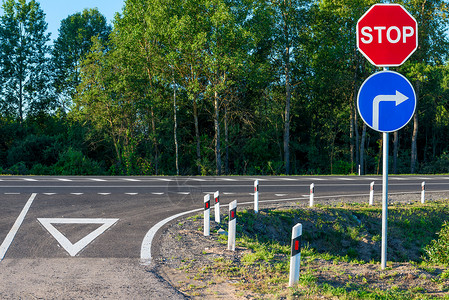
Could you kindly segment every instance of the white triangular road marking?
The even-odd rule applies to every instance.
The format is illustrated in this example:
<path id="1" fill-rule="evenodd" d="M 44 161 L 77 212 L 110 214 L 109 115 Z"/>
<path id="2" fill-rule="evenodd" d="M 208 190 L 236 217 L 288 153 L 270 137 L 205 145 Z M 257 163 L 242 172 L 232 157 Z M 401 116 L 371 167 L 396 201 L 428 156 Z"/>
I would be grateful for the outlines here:
<path id="1" fill-rule="evenodd" d="M 77 254 L 95 239 L 110 227 L 116 223 L 120 219 L 95 219 L 73 218 L 38 218 L 38 220 L 70 255 L 73 257 Z M 98 228 L 90 233 L 86 236 L 74 244 L 71 243 L 60 231 L 55 228 L 52 224 L 104 224 Z"/>

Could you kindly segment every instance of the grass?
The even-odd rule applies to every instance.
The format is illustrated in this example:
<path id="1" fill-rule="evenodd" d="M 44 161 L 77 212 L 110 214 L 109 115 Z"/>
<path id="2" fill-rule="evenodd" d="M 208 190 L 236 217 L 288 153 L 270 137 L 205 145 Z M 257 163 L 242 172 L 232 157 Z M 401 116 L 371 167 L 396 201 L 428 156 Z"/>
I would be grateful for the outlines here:
<path id="1" fill-rule="evenodd" d="M 372 299 L 433 299 L 434 295 L 442 299 L 449 299 L 449 272 L 445 266 L 433 265 L 426 260 L 424 249 L 435 238 L 443 223 L 449 219 L 449 201 L 436 201 L 423 204 L 398 204 L 389 207 L 388 232 L 388 269 L 380 271 L 381 215 L 381 208 L 364 205 L 325 206 L 312 209 L 262 210 L 257 214 L 247 210 L 237 213 L 237 246 L 246 249 L 237 262 L 222 258 L 213 260 L 211 270 L 217 274 L 231 278 L 237 278 L 241 287 L 268 298 L 305 298 Z M 303 241 L 301 255 L 301 276 L 297 286 L 287 289 L 289 268 L 291 228 L 297 223 L 303 224 Z M 438 285 L 437 292 L 428 290 L 430 285 Z M 218 239 L 226 244 L 226 237 L 218 235 Z M 410 274 L 402 273 L 405 266 Z"/>

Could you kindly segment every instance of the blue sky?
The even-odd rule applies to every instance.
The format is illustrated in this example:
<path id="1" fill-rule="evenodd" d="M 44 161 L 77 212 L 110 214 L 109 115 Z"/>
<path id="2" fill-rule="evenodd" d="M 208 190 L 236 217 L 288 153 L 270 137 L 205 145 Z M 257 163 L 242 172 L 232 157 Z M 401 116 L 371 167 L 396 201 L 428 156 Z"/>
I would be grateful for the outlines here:
<path id="1" fill-rule="evenodd" d="M 122 12 L 125 0 L 37 0 L 40 4 L 42 9 L 46 14 L 46 20 L 48 24 L 48 31 L 52 33 L 51 39 L 54 40 L 57 38 L 61 20 L 62 20 L 71 15 L 78 12 L 82 12 L 86 8 L 97 8 L 106 18 L 111 25 L 114 17 L 117 12 Z"/>

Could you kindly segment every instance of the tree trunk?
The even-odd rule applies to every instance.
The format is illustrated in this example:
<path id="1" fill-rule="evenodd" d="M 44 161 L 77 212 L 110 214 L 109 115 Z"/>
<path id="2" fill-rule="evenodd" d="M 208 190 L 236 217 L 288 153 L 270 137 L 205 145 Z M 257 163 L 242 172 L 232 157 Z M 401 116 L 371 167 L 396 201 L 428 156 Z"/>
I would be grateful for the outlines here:
<path id="1" fill-rule="evenodd" d="M 393 141 L 394 145 L 393 164 L 393 174 L 397 174 L 397 162 L 399 147 L 399 134 L 397 130 L 395 133 L 394 131 L 394 137 Z"/>
<path id="2" fill-rule="evenodd" d="M 290 44 L 288 28 L 287 19 L 287 15 L 285 12 L 284 17 L 284 35 L 286 42 L 285 56 L 284 60 L 285 66 L 285 76 L 286 98 L 285 112 L 284 141 L 284 156 L 285 172 L 288 176 L 290 173 L 290 149 L 289 145 L 290 137 L 290 109 L 291 95 L 290 72 Z M 284 4 L 287 6 L 286 1 L 284 0 Z"/>
<path id="3" fill-rule="evenodd" d="M 196 148 L 197 156 L 197 162 L 198 174 L 201 174 L 201 165 L 200 167 L 201 162 L 201 158 L 200 139 L 199 130 L 198 113 L 198 109 L 196 100 L 196 96 L 193 100 L 194 124 L 195 126 Z"/>
<path id="4" fill-rule="evenodd" d="M 177 130 L 177 116 L 176 97 L 176 86 L 174 86 L 173 102 L 174 116 L 174 134 L 175 152 L 175 157 L 176 175 L 180 176 L 179 175 L 179 160 L 178 149 Z"/>
<path id="5" fill-rule="evenodd" d="M 416 109 L 413 119 L 414 121 L 412 137 L 411 152 L 411 174 L 414 174 L 416 170 L 417 158 L 417 144 L 418 124 L 418 109 Z M 419 87 L 420 89 L 419 82 L 416 82 L 415 86 L 416 96 L 416 107 L 418 107 L 418 101 L 420 92 Z"/>
<path id="6" fill-rule="evenodd" d="M 360 161 L 361 171 L 361 175 L 364 175 L 365 173 L 364 155 L 365 151 L 365 147 L 366 131 L 366 125 L 364 122 L 363 127 L 361 140 L 360 147 Z"/>
<path id="7" fill-rule="evenodd" d="M 219 92 L 215 91 L 214 96 L 214 104 L 215 112 L 214 116 L 215 136 L 215 147 L 216 167 L 216 175 L 219 176 L 221 175 L 221 151 L 220 146 L 221 148 L 220 141 L 220 136 L 219 115 L 219 100 L 218 93 Z"/>
<path id="8" fill-rule="evenodd" d="M 155 155 L 155 174 L 158 175 L 158 162 L 159 158 L 158 153 L 158 144 L 156 136 L 156 128 L 155 121 L 154 110 L 152 106 L 151 108 L 151 120 L 152 126 L 153 140 Z"/>
<path id="9" fill-rule="evenodd" d="M 228 120 L 227 105 L 225 108 L 225 114 L 224 118 L 225 118 L 224 122 L 225 128 L 225 142 L 226 146 L 225 150 L 226 154 L 225 163 L 225 173 L 227 174 L 231 173 L 229 171 L 229 133 L 228 124 Z"/>
<path id="10" fill-rule="evenodd" d="M 19 100 L 18 98 L 19 104 L 19 124 L 22 125 L 23 121 L 23 83 L 21 79 L 19 79 Z"/>

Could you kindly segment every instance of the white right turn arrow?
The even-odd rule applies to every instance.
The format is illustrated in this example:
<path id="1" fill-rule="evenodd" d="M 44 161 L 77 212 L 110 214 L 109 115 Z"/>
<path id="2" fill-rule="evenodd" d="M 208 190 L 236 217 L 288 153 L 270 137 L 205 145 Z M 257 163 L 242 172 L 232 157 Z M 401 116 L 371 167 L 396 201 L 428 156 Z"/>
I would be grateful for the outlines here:
<path id="1" fill-rule="evenodd" d="M 405 101 L 409 99 L 409 98 L 398 91 L 397 90 L 395 95 L 379 95 L 374 98 L 373 105 L 373 129 L 378 130 L 379 130 L 379 110 L 380 102 L 387 101 L 391 101 L 395 102 L 396 107 L 397 106 Z"/>

